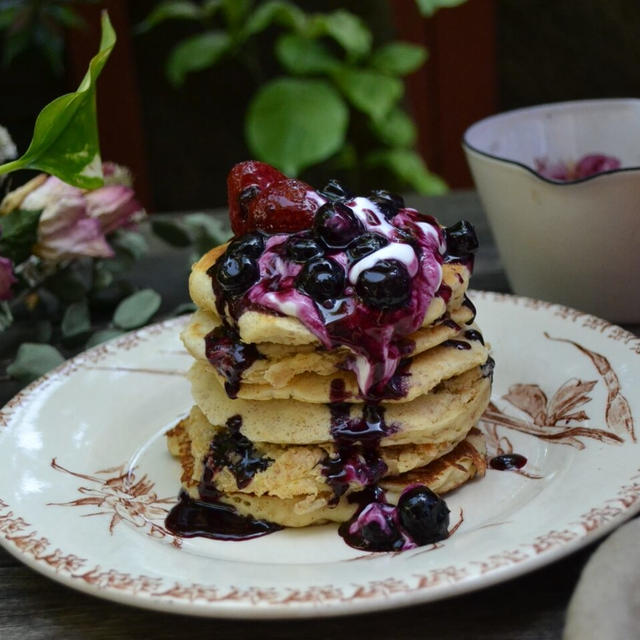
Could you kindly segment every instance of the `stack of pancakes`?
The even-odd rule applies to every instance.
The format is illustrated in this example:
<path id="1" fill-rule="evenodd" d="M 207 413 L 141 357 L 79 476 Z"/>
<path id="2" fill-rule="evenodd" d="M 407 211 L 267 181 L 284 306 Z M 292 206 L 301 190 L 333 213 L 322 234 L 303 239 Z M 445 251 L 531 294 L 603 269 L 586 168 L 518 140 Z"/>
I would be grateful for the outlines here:
<path id="1" fill-rule="evenodd" d="M 188 416 L 168 433 L 169 450 L 182 463 L 182 486 L 194 499 L 215 496 L 215 500 L 235 506 L 239 513 L 286 526 L 299 527 L 322 522 L 348 520 L 358 508 L 353 494 L 363 490 L 372 480 L 386 491 L 389 503 L 406 487 L 419 482 L 442 495 L 485 471 L 484 438 L 474 426 L 489 402 L 492 361 L 474 321 L 474 310 L 465 294 L 470 274 L 464 263 L 444 263 L 441 292 L 430 303 L 421 328 L 410 337 L 413 348 L 402 364 L 403 393 L 374 405 L 362 399 L 354 373 L 343 368 L 351 353 L 345 346 L 329 350 L 295 317 L 279 316 L 248 308 L 233 320 L 235 336 L 257 356 L 242 372 L 233 399 L 228 396 L 228 380 L 208 361 L 204 338 L 230 320 L 220 318 L 209 271 L 226 247 L 212 249 L 193 268 L 189 285 L 191 298 L 199 308 L 182 335 L 183 342 L 195 361 L 189 373 L 195 405 Z M 373 439 L 364 434 L 360 440 L 352 435 L 347 447 L 340 434 L 345 425 L 371 424 L 378 420 Z M 334 395 L 337 387 L 340 391 L 339 403 Z"/>

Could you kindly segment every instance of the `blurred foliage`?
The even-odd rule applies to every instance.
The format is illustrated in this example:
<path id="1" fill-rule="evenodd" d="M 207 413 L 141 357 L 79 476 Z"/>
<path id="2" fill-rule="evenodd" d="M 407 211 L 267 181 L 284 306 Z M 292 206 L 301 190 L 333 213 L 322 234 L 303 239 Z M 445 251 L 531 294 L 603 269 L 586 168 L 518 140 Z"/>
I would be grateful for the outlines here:
<path id="1" fill-rule="evenodd" d="M 377 169 L 392 177 L 399 186 L 427 194 L 437 194 L 447 190 L 444 182 L 428 170 L 422 158 L 415 150 L 417 133 L 415 125 L 403 106 L 405 91 L 403 77 L 417 70 L 427 60 L 426 48 L 408 42 L 394 41 L 377 46 L 370 29 L 360 17 L 345 9 L 322 13 L 308 13 L 296 3 L 285 0 L 165 0 L 157 4 L 137 29 L 142 34 L 167 22 L 177 20 L 194 23 L 198 30 L 173 46 L 166 62 L 166 77 L 176 87 L 182 86 L 189 75 L 233 58 L 241 61 L 252 74 L 257 89 L 247 107 L 245 115 L 245 138 L 253 156 L 275 166 L 292 177 L 322 163 L 329 163 L 334 170 L 350 172 Z M 266 54 L 257 36 L 268 30 L 275 36 L 272 54 L 283 73 L 276 77 L 265 77 L 262 58 Z M 464 0 L 416 0 L 422 15 L 431 16 L 438 8 L 460 5 Z"/>
<path id="2" fill-rule="evenodd" d="M 0 30 L 3 34 L 2 64 L 6 69 L 16 57 L 33 48 L 37 49 L 46 57 L 52 70 L 57 74 L 61 74 L 64 69 L 63 59 L 64 49 L 64 33 L 66 29 L 84 27 L 84 22 L 73 9 L 73 4 L 97 2 L 95 0 L 0 0 Z"/>

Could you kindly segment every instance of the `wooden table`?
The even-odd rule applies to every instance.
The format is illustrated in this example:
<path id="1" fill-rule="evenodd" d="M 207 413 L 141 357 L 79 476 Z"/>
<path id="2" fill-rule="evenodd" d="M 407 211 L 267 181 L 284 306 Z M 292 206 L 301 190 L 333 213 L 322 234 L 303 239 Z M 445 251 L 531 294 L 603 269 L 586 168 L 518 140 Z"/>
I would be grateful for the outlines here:
<path id="1" fill-rule="evenodd" d="M 107 638 L 111 640 L 130 638 L 214 638 L 222 640 L 274 638 L 295 640 L 372 638 L 462 640 L 548 640 L 561 638 L 566 607 L 583 566 L 597 545 L 593 544 L 564 559 L 520 578 L 470 594 L 430 604 L 342 618 L 282 621 L 232 621 L 200 619 L 138 610 L 81 594 L 49 580 L 31 570 L 0 549 L 0 640 L 11 640 Z M 409 199 L 409 203 L 435 215 L 446 225 L 464 217 L 476 226 L 481 243 L 472 284 L 473 288 L 505 291 L 509 290 L 490 232 L 476 196 L 471 192 L 462 192 L 435 199 Z M 154 287 L 164 294 L 166 309 L 186 300 L 186 253 L 153 243 L 151 255 L 137 266 L 133 278 L 141 285 Z M 13 388 L 7 385 L 0 390 L 0 401 L 6 401 Z M 639 334 L 640 326 L 628 327 Z"/>

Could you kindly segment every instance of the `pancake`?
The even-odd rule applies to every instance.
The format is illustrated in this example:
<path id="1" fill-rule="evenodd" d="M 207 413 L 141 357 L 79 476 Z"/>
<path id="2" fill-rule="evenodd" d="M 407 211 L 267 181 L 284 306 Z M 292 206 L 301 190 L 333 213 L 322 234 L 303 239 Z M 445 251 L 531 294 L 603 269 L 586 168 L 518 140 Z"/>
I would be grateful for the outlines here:
<path id="1" fill-rule="evenodd" d="M 238 513 L 289 527 L 302 527 L 329 522 L 345 522 L 353 516 L 358 507 L 344 496 L 335 504 L 329 504 L 326 495 L 302 494 L 289 498 L 238 492 L 229 492 L 219 495 L 219 501 L 234 506 Z M 387 502 L 395 504 L 399 495 L 405 488 L 415 483 L 415 477 L 437 494 L 444 494 L 450 492 L 476 476 L 483 476 L 486 469 L 484 436 L 475 427 L 453 450 L 431 463 L 407 473 L 385 478 L 379 483 L 387 492 Z M 195 499 L 199 498 L 198 485 L 192 480 L 185 480 L 185 475 L 190 479 L 195 462 L 191 456 L 187 429 L 182 429 L 179 434 L 174 432 L 170 440 L 183 468 L 183 488 Z"/>
<path id="2" fill-rule="evenodd" d="M 219 384 L 212 369 L 203 363 L 195 363 L 189 373 L 193 399 L 212 424 L 222 424 L 235 415 L 242 415 L 241 432 L 253 442 L 269 442 L 279 444 L 316 444 L 331 441 L 331 410 L 327 404 L 302 402 L 289 400 L 255 401 L 229 398 Z M 410 402 L 385 404 L 385 421 L 398 429 L 380 440 L 381 446 L 415 443 L 433 443 L 443 439 L 455 439 L 458 432 L 466 433 L 479 418 L 489 400 L 491 385 L 490 378 L 484 377 L 480 366 L 444 381 L 430 392 Z M 362 416 L 363 404 L 351 404 L 349 416 L 353 418 Z"/>
<path id="3" fill-rule="evenodd" d="M 324 465 L 340 454 L 334 442 L 329 442 L 316 445 L 277 445 L 266 443 L 251 443 L 246 437 L 242 441 L 242 454 L 229 453 L 229 442 L 238 443 L 238 438 L 232 436 L 226 427 L 212 425 L 198 407 L 194 407 L 188 416 L 173 431 L 170 437 L 169 448 L 174 455 L 182 455 L 181 442 L 186 438 L 190 444 L 189 454 L 192 460 L 188 465 L 192 476 L 185 479 L 188 485 L 195 485 L 200 482 L 207 457 L 211 450 L 211 443 L 215 441 L 218 458 L 225 462 L 213 469 L 210 481 L 217 491 L 224 493 L 242 492 L 260 496 L 268 495 L 286 499 L 302 495 L 323 495 L 328 501 L 334 493 L 324 472 Z M 425 465 L 449 452 L 465 437 L 466 433 L 459 433 L 453 441 L 446 440 L 428 444 L 412 444 L 381 447 L 380 459 L 386 468 L 380 477 L 400 475 Z M 359 480 L 356 472 L 349 486 L 349 491 L 364 489 L 364 485 Z M 252 473 L 243 473 L 241 466 L 233 466 L 248 459 L 253 463 Z M 363 469 L 364 460 L 361 454 L 353 454 L 353 463 L 359 469 Z"/>
<path id="4" fill-rule="evenodd" d="M 485 363 L 489 356 L 488 347 L 478 340 L 467 340 L 461 331 L 450 344 L 445 343 L 419 354 L 415 357 L 407 360 L 404 368 L 396 374 L 394 384 L 401 387 L 401 391 L 389 394 L 384 400 L 388 404 L 408 402 L 428 392 L 441 382 Z M 362 401 L 355 374 L 350 371 L 338 371 L 331 375 L 321 375 L 309 372 L 302 373 L 290 379 L 288 383 L 280 387 L 274 387 L 267 384 L 257 384 L 241 383 L 236 397 L 240 399 L 264 401 L 269 400 L 295 400 L 307 403 L 327 403 L 335 400 L 335 389 L 339 384 L 341 401 L 350 402 Z M 216 383 L 223 389 L 225 380 L 211 365 L 199 362 L 195 372 L 206 374 L 210 385 Z"/>
<path id="5" fill-rule="evenodd" d="M 339 371 L 353 352 L 345 347 L 329 350 L 314 345 L 288 346 L 271 343 L 262 343 L 255 345 L 260 357 L 242 372 L 242 381 L 251 384 L 267 384 L 275 388 L 285 387 L 295 376 L 308 372 L 323 376 L 330 375 Z M 412 355 L 416 355 L 434 347 L 448 339 L 455 338 L 460 332 L 460 328 L 473 321 L 473 311 L 466 306 L 462 306 L 448 314 L 445 319 L 429 327 L 422 328 L 412 335 L 407 340 L 413 343 Z M 221 322 L 217 316 L 204 310 L 198 310 L 194 314 L 190 322 L 181 334 L 182 341 L 189 353 L 197 360 L 207 361 L 205 346 L 205 337 L 215 329 L 221 326 Z"/>
<path id="6" fill-rule="evenodd" d="M 287 316 L 279 316 L 269 313 L 247 309 L 236 320 L 230 317 L 226 318 L 237 326 L 240 337 L 243 342 L 256 344 L 266 342 L 288 345 L 320 344 L 318 338 L 295 317 Z M 457 309 L 461 306 L 468 286 L 470 274 L 467 267 L 458 263 L 447 263 L 442 266 L 442 282 L 448 295 L 447 301 L 440 295 L 435 296 L 431 301 L 421 326 L 428 327 L 449 310 Z M 226 250 L 227 245 L 222 245 L 211 250 L 193 265 L 189 281 L 189 290 L 192 300 L 199 308 L 208 311 L 220 320 L 210 276 L 206 272 Z"/>

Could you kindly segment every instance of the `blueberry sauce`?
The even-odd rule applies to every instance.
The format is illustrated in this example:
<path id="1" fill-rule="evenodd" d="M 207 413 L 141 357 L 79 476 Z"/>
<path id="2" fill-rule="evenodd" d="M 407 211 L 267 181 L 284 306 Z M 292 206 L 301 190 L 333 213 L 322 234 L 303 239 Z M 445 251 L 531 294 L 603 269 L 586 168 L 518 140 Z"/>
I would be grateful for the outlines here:
<path id="1" fill-rule="evenodd" d="M 201 494 L 211 491 L 206 485 L 213 485 L 213 479 L 216 473 L 226 468 L 234 475 L 238 489 L 246 487 L 251 481 L 255 474 L 266 469 L 274 460 L 257 454 L 251 441 L 241 434 L 242 419 L 240 415 L 235 415 L 227 420 L 225 429 L 217 433 L 210 444 L 209 450 L 204 460 L 204 470 L 201 484 L 205 485 Z"/>
<path id="2" fill-rule="evenodd" d="M 230 398 L 236 398 L 239 389 L 243 372 L 251 366 L 256 360 L 264 358 L 255 345 L 241 342 L 238 333 L 229 326 L 219 326 L 205 336 L 205 356 L 219 374 L 225 378 L 225 391 Z"/>
<path id="3" fill-rule="evenodd" d="M 525 456 L 515 453 L 504 454 L 490 458 L 489 464 L 492 469 L 503 471 L 520 469 L 527 463 L 527 459 Z"/>
<path id="4" fill-rule="evenodd" d="M 485 378 L 489 378 L 493 379 L 493 374 L 495 366 L 495 361 L 490 355 L 486 361 L 481 367 L 482 376 Z"/>
<path id="5" fill-rule="evenodd" d="M 484 345 L 485 343 L 482 335 L 479 331 L 471 329 L 466 331 L 465 330 L 464 337 L 472 341 L 477 341 Z"/>
<path id="6" fill-rule="evenodd" d="M 471 301 L 465 293 L 462 303 L 462 305 L 466 307 L 472 311 L 472 317 L 465 323 L 470 326 L 475 320 L 476 315 L 477 311 L 475 305 Z"/>
<path id="7" fill-rule="evenodd" d="M 468 342 L 460 340 L 450 339 L 441 343 L 442 347 L 443 346 L 454 348 L 458 350 L 470 350 L 472 347 Z"/>
<path id="8" fill-rule="evenodd" d="M 282 526 L 263 520 L 258 520 L 251 517 L 239 515 L 233 507 L 214 500 L 201 501 L 192 499 L 185 492 L 181 492 L 179 502 L 173 507 L 165 520 L 165 527 L 174 534 L 184 538 L 199 537 L 228 541 L 240 541 L 258 537 L 281 530 Z"/>

